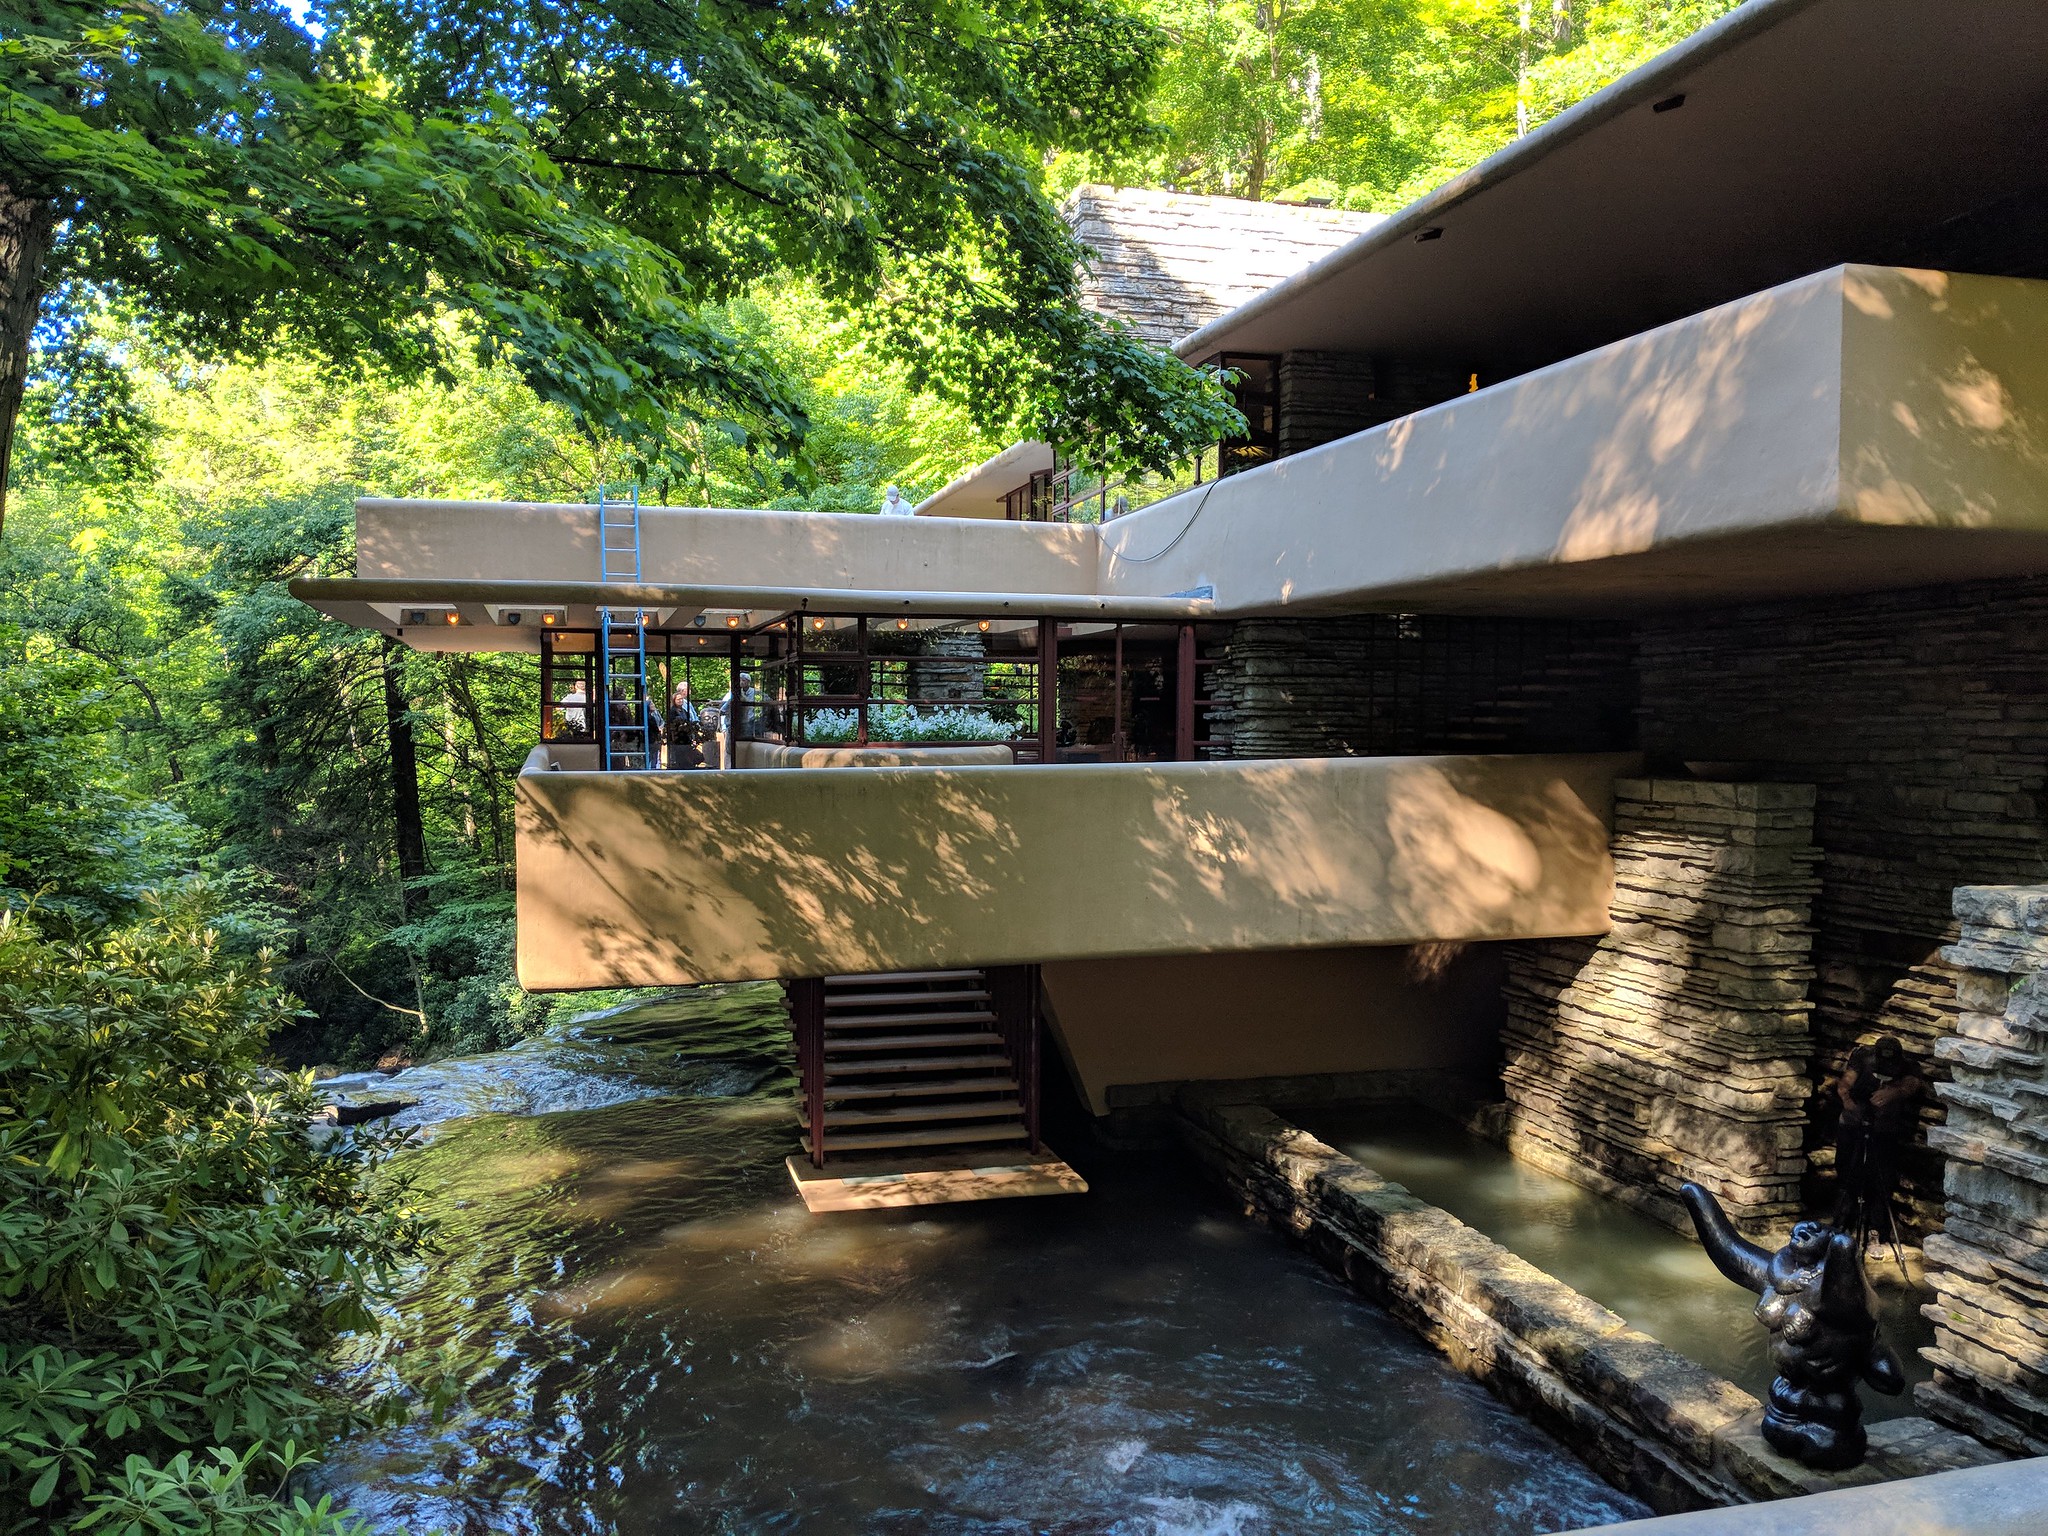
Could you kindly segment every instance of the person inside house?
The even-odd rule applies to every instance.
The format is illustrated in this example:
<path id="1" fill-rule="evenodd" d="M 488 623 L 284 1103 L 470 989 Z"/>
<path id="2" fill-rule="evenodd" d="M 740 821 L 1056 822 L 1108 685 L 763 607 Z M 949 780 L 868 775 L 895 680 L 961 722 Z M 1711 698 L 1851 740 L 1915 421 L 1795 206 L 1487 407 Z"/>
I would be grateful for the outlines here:
<path id="1" fill-rule="evenodd" d="M 880 511 L 883 516 L 914 516 L 914 506 L 903 494 L 900 488 L 894 484 L 890 484 L 887 488 Z"/>
<path id="2" fill-rule="evenodd" d="M 665 721 L 666 766 L 671 769 L 690 769 L 705 767 L 706 760 L 701 748 L 702 723 L 698 712 L 691 700 L 687 678 L 677 682 L 673 691 Z"/>
<path id="3" fill-rule="evenodd" d="M 560 700 L 557 714 L 559 736 L 565 739 L 576 740 L 586 739 L 590 734 L 589 714 L 587 709 L 588 699 L 581 680 L 576 680 Z"/>
<path id="4" fill-rule="evenodd" d="M 1926 1085 L 1921 1066 L 1896 1037 L 1888 1035 L 1853 1049 L 1834 1090 L 1841 1109 L 1837 1135 L 1838 1196 L 1834 1224 L 1838 1230 L 1853 1231 L 1861 1241 L 1871 1236 L 1897 1243 L 1893 1202 L 1899 1178 L 1901 1155 L 1917 1123 L 1919 1102 Z"/>
<path id="5" fill-rule="evenodd" d="M 727 725 L 728 741 L 736 741 L 747 735 L 754 726 L 754 707 L 757 697 L 753 680 L 750 675 L 741 673 L 738 680 L 737 696 L 730 690 L 720 702 L 719 706 Z M 726 760 L 732 761 L 730 750 Z"/>

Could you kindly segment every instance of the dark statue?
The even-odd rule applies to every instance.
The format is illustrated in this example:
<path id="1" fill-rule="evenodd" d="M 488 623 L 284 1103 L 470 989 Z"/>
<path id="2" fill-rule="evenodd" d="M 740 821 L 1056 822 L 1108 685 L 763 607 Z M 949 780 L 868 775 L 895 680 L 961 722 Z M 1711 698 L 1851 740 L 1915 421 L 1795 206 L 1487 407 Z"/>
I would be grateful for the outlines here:
<path id="1" fill-rule="evenodd" d="M 1784 1246 L 1773 1254 L 1739 1236 L 1710 1192 L 1688 1181 L 1680 1192 L 1709 1256 L 1724 1276 L 1761 1296 L 1756 1315 L 1771 1334 L 1771 1357 L 1775 1372 L 1761 1431 L 1770 1447 L 1812 1469 L 1839 1470 L 1859 1465 L 1867 1449 L 1858 1382 L 1890 1396 L 1904 1391 L 1904 1375 L 1896 1355 L 1879 1337 L 1874 1297 L 1864 1270 L 1859 1235 L 1811 1221 L 1798 1223 Z"/>
<path id="2" fill-rule="evenodd" d="M 1917 1125 L 1919 1101 L 1926 1084 L 1919 1064 L 1895 1036 L 1886 1036 L 1852 1050 L 1834 1091 L 1840 1107 L 1837 1135 L 1838 1198 L 1832 1225 L 1855 1236 L 1861 1249 L 1872 1238 L 1889 1243 L 1897 1254 L 1899 1235 L 1895 1206 L 1901 1156 Z"/>

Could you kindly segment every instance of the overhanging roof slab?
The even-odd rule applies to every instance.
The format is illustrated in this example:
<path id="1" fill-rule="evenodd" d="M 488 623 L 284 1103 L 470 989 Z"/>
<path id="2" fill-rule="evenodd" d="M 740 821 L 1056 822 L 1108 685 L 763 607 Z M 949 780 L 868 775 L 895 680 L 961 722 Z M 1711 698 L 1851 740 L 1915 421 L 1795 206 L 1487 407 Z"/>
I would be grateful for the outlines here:
<path id="1" fill-rule="evenodd" d="M 1213 588 L 1218 616 L 1413 610 L 1612 613 L 1805 592 L 1835 592 L 2048 572 L 2048 284 L 1851 265 L 1786 284 L 1377 428 L 1150 506 L 1103 528 L 1101 591 L 1120 594 Z"/>

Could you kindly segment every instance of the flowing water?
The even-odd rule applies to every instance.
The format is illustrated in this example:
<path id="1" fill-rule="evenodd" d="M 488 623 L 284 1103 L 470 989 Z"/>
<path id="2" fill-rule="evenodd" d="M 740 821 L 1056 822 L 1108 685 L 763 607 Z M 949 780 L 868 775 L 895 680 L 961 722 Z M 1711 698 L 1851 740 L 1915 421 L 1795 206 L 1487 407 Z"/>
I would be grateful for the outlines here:
<path id="1" fill-rule="evenodd" d="M 1088 1164 L 1090 1195 L 905 1211 L 806 1215 L 780 1163 L 794 1143 L 779 999 L 767 988 L 723 988 L 605 1018 L 515 1052 L 411 1070 L 391 1085 L 423 1100 L 410 1119 L 440 1122 L 410 1158 L 444 1231 L 441 1256 L 417 1277 L 381 1337 L 356 1340 L 348 1372 L 447 1376 L 452 1406 L 336 1448 L 323 1481 L 384 1533 L 933 1533 L 937 1536 L 1306 1536 L 1334 1532 L 1505 1536 L 1572 1529 L 1647 1513 L 1295 1251 L 1212 1201 L 1171 1159 Z"/>
<path id="2" fill-rule="evenodd" d="M 1600 1195 L 1516 1161 L 1502 1149 L 1425 1110 L 1397 1106 L 1298 1110 L 1287 1117 L 1332 1146 L 1453 1215 L 1687 1357 L 1763 1399 L 1769 1386 L 1768 1336 L 1753 1314 L 1757 1297 L 1722 1277 L 1699 1245 Z M 1932 1376 L 1918 1349 L 1933 1342 L 1933 1325 L 1918 1312 L 1925 1293 L 1905 1287 L 1889 1260 L 1874 1260 L 1882 1327 L 1905 1369 L 1909 1390 L 1899 1398 L 1863 1391 L 1865 1417 L 1872 1421 L 1914 1414 L 1911 1386 Z"/>

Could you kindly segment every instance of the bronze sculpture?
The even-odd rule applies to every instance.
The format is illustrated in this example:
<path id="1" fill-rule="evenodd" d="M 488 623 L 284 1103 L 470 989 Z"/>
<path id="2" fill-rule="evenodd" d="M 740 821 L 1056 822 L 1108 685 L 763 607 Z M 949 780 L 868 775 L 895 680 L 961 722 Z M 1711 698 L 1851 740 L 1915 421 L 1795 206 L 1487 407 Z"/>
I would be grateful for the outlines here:
<path id="1" fill-rule="evenodd" d="M 1904 1391 L 1904 1375 L 1897 1357 L 1879 1336 L 1874 1297 L 1864 1272 L 1859 1237 L 1810 1220 L 1797 1224 L 1785 1245 L 1773 1254 L 1739 1236 L 1710 1192 L 1688 1181 L 1680 1191 L 1708 1255 L 1727 1278 L 1762 1296 L 1756 1314 L 1771 1334 L 1771 1358 L 1775 1371 L 1761 1431 L 1767 1443 L 1778 1452 L 1816 1470 L 1839 1470 L 1859 1465 L 1867 1447 L 1858 1382 L 1890 1396 Z"/>

